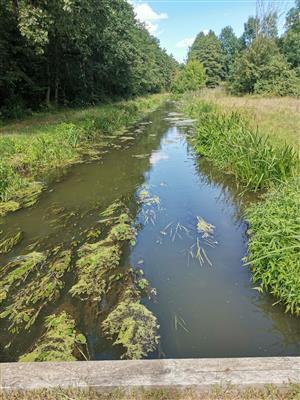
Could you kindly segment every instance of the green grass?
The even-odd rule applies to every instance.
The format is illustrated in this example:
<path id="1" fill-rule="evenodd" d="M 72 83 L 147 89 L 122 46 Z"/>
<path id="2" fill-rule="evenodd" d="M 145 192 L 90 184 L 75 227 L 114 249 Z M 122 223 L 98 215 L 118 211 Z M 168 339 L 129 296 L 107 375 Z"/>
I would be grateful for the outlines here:
<path id="1" fill-rule="evenodd" d="M 262 135 L 258 129 L 253 129 L 249 121 L 242 115 L 235 111 L 225 113 L 215 106 L 200 99 L 196 100 L 194 99 L 191 103 L 190 100 L 184 102 L 184 109 L 191 117 L 196 119 L 196 130 L 195 135 L 192 141 L 195 148 L 198 153 L 203 155 L 211 161 L 218 167 L 223 170 L 234 175 L 240 183 L 249 189 L 256 191 L 260 189 L 267 189 L 293 176 L 297 163 L 297 155 L 292 145 L 274 143 L 268 136 Z"/>
<path id="2" fill-rule="evenodd" d="M 43 180 L 48 173 L 53 169 L 59 168 L 78 161 L 84 154 L 92 150 L 95 144 L 100 147 L 106 136 L 117 134 L 155 108 L 165 99 L 165 95 L 156 95 L 82 110 L 61 112 L 56 114 L 33 117 L 18 123 L 10 124 L 1 128 L 0 145 L 0 215 L 26 205 L 25 199 L 33 193 L 33 185 L 36 191 L 36 198 L 42 187 L 32 184 L 37 180 Z M 34 204 L 32 200 L 29 205 Z"/>
<path id="3" fill-rule="evenodd" d="M 233 175 L 237 184 L 260 194 L 261 201 L 254 203 L 245 210 L 245 217 L 249 225 L 249 235 L 247 264 L 251 268 L 253 281 L 259 291 L 267 291 L 275 297 L 274 304 L 281 303 L 287 311 L 297 315 L 300 313 L 300 200 L 298 142 L 291 140 L 293 133 L 287 126 L 285 131 L 281 129 L 281 135 L 272 135 L 264 129 L 273 114 L 273 107 L 268 114 L 265 109 L 259 117 L 263 122 L 257 127 L 254 121 L 255 117 L 251 120 L 250 116 L 233 106 L 233 100 L 229 97 L 222 96 L 222 103 L 215 97 L 208 93 L 207 97 L 210 101 L 204 100 L 203 94 L 197 95 L 184 96 L 182 100 L 184 109 L 190 116 L 196 120 L 196 128 L 192 142 L 197 152 L 208 158 L 214 164 L 222 170 Z M 222 106 L 226 98 L 231 106 Z M 261 103 L 262 99 L 257 99 L 257 103 Z M 286 137 L 290 137 L 287 144 Z"/>
<path id="4" fill-rule="evenodd" d="M 253 279 L 254 283 L 260 284 L 257 289 L 260 291 L 266 290 L 279 299 L 278 302 L 282 303 L 288 311 L 298 315 L 300 314 L 300 201 L 300 187 L 298 178 L 286 182 L 268 194 L 265 200 L 257 204 L 252 205 L 246 212 L 246 218 L 250 226 L 250 237 L 247 261 L 251 266 Z"/>

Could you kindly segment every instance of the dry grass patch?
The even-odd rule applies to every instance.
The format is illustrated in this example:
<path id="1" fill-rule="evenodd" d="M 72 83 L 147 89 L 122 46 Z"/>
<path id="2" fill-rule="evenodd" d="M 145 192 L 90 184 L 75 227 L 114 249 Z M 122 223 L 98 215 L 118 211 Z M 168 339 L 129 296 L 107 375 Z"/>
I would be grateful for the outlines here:
<path id="1" fill-rule="evenodd" d="M 71 389 L 67 390 L 57 389 L 23 392 L 17 391 L 4 393 L 0 394 L 0 400 L 92 400 L 300 400 L 300 385 L 292 385 L 284 390 L 271 386 L 260 389 L 253 388 L 245 390 L 240 390 L 230 387 L 225 389 L 217 387 L 212 390 L 208 393 L 201 393 L 191 389 L 166 389 L 148 390 L 144 389 L 104 391 L 103 393 L 92 390 L 87 390 Z"/>
<path id="2" fill-rule="evenodd" d="M 300 144 L 300 99 L 289 97 L 274 97 L 270 98 L 254 96 L 249 96 L 239 97 L 226 95 L 225 91 L 219 88 L 214 90 L 205 90 L 196 95 L 204 100 L 213 102 L 222 108 L 222 111 L 237 111 L 249 117 L 255 127 L 259 126 L 261 132 L 269 135 L 277 141 L 285 141 L 299 148 Z"/>

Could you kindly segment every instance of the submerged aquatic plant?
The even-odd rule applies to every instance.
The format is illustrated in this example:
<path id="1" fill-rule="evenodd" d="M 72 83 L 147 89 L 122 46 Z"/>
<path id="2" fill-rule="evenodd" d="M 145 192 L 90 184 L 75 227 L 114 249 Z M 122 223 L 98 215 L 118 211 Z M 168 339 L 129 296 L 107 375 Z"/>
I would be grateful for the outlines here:
<path id="1" fill-rule="evenodd" d="M 23 232 L 20 230 L 15 233 L 5 237 L 4 239 L 0 241 L 0 254 L 5 254 L 12 250 L 16 245 L 22 241 L 23 237 Z"/>
<path id="2" fill-rule="evenodd" d="M 33 252 L 23 256 L 21 256 L 16 258 L 1 269 L 0 276 L 0 305 L 7 297 L 8 293 L 11 288 L 15 288 L 19 286 L 27 279 L 30 273 L 34 272 L 38 268 L 42 267 L 47 257 L 44 253 L 37 252 Z"/>
<path id="3" fill-rule="evenodd" d="M 156 317 L 143 305 L 138 302 L 128 302 L 124 301 L 119 304 L 108 316 L 102 323 L 102 329 L 106 336 L 114 340 L 113 345 L 122 345 L 125 350 L 121 358 L 134 359 L 140 359 L 146 356 L 155 350 L 159 341 L 158 330 L 159 326 Z"/>
<path id="4" fill-rule="evenodd" d="M 129 241 L 133 244 L 135 244 L 136 231 L 132 226 L 131 224 L 132 222 L 128 214 L 124 213 L 118 217 L 118 223 L 113 226 L 109 234 L 108 239 L 114 242 L 118 242 Z"/>
<path id="5" fill-rule="evenodd" d="M 10 322 L 9 330 L 13 333 L 18 333 L 23 326 L 27 330 L 34 324 L 41 311 L 47 304 L 52 303 L 57 299 L 61 290 L 64 286 L 63 277 L 66 272 L 69 268 L 71 259 L 71 251 L 65 251 L 59 252 L 59 249 L 55 249 L 46 262 L 46 256 L 41 253 L 32 253 L 19 260 L 15 269 L 9 274 L 1 292 L 3 300 L 7 300 L 8 304 L 4 308 L 0 315 L 0 318 L 7 318 Z M 10 290 L 21 281 L 26 282 L 19 291 L 15 292 L 8 296 Z M 6 268 L 11 269 L 11 263 Z M 31 279 L 27 282 L 28 278 L 29 274 Z M 53 259 L 49 259 L 52 255 Z"/>
<path id="6" fill-rule="evenodd" d="M 70 290 L 71 295 L 78 297 L 82 300 L 92 299 L 94 301 L 99 301 L 105 293 L 107 286 L 106 277 L 108 272 L 118 266 L 119 264 L 121 253 L 120 247 L 117 243 L 112 245 L 110 241 L 104 240 L 93 244 L 86 244 L 81 247 L 79 251 L 79 255 L 80 257 L 76 264 L 78 276 L 78 281 Z"/>
<path id="7" fill-rule="evenodd" d="M 25 362 L 40 362 L 47 361 L 51 362 L 60 361 L 75 361 L 78 359 L 86 358 L 83 348 L 86 346 L 86 339 L 84 335 L 77 332 L 75 326 L 75 321 L 64 311 L 60 313 L 48 316 L 45 321 L 45 332 L 35 345 L 33 349 L 20 357 L 18 361 Z"/>
<path id="8" fill-rule="evenodd" d="M 78 281 L 70 290 L 71 296 L 76 296 L 83 300 L 100 301 L 107 291 L 109 286 L 109 275 L 119 264 L 121 256 L 123 243 L 128 242 L 134 244 L 136 232 L 132 225 L 132 221 L 128 214 L 124 213 L 115 218 L 116 222 L 110 230 L 106 239 L 93 243 L 87 243 L 82 246 L 78 252 L 79 258 L 76 264 L 78 275 Z M 116 210 L 120 207 L 120 203 L 115 203 L 105 210 L 103 216 L 110 217 L 115 214 Z"/>

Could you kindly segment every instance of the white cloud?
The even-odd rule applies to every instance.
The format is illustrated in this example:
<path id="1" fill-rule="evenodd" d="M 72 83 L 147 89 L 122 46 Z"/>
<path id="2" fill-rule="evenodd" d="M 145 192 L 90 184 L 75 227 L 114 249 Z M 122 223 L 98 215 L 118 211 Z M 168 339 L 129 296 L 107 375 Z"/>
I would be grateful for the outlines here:
<path id="1" fill-rule="evenodd" d="M 151 6 L 146 3 L 141 3 L 143 4 L 136 4 L 134 7 L 137 19 L 138 19 L 143 22 L 154 21 L 162 20 L 168 18 L 168 15 L 165 13 L 157 14 L 151 7 Z"/>
<path id="2" fill-rule="evenodd" d="M 204 29 L 203 31 L 204 35 L 208 35 L 209 31 L 208 29 Z"/>
<path id="3" fill-rule="evenodd" d="M 150 34 L 155 34 L 157 32 L 159 27 L 158 24 L 154 24 L 150 21 L 145 21 L 145 25 Z"/>
<path id="4" fill-rule="evenodd" d="M 133 0 L 129 0 L 129 3 L 133 6 L 136 17 L 140 22 L 144 23 L 147 29 L 150 33 L 151 34 L 157 34 L 158 36 L 159 32 L 158 31 L 159 27 L 158 23 L 153 23 L 162 20 L 168 19 L 168 15 L 165 13 L 159 13 L 155 12 L 151 6 L 149 4 L 145 3 L 141 3 Z"/>
<path id="5" fill-rule="evenodd" d="M 195 39 L 195 37 L 189 37 L 191 38 L 186 38 L 182 40 L 177 43 L 176 42 L 176 47 L 181 48 L 186 48 L 190 47 L 193 43 Z"/>

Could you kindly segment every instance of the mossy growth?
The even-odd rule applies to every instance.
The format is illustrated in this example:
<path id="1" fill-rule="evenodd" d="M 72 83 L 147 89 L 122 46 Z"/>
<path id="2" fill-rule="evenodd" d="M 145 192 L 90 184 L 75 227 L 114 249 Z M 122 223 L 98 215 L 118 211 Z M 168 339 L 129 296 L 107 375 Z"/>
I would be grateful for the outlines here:
<path id="1" fill-rule="evenodd" d="M 136 301 L 137 302 L 124 301 L 119 304 L 108 316 L 102 323 L 102 328 L 105 335 L 109 338 L 114 339 L 113 345 L 122 345 L 125 351 L 122 355 L 122 358 L 133 359 L 140 359 L 146 356 L 155 350 L 159 341 L 158 330 L 159 326 L 156 317 L 143 305 Z"/>
<path id="2" fill-rule="evenodd" d="M 13 212 L 17 210 L 21 207 L 19 203 L 17 201 L 9 200 L 11 201 L 1 202 L 0 203 L 0 217 L 4 216 L 10 212 Z"/>
<path id="3" fill-rule="evenodd" d="M 26 255 L 27 256 L 18 257 L 14 260 L 6 265 L 1 271 L 0 276 L 0 304 L 6 299 L 9 291 L 12 287 L 16 288 L 17 287 L 24 282 L 25 282 L 30 273 L 31 273 L 39 267 L 44 263 L 47 257 L 44 253 L 37 252 L 33 252 Z"/>
<path id="4" fill-rule="evenodd" d="M 33 350 L 25 354 L 19 358 L 19 361 L 24 362 L 36 362 L 49 361 L 53 362 L 58 361 L 75 361 L 78 359 L 86 358 L 83 350 L 86 343 L 86 339 L 84 335 L 77 332 L 75 326 L 75 321 L 64 311 L 57 315 L 51 315 L 46 318 L 45 323 L 45 332 L 35 345 Z"/>
<path id="5" fill-rule="evenodd" d="M 25 208 L 29 207 L 33 205 L 37 202 L 40 195 L 44 187 L 42 183 L 34 181 L 29 183 L 26 187 L 18 191 L 17 198 L 17 200 L 20 204 L 21 208 Z"/>
<path id="6" fill-rule="evenodd" d="M 108 239 L 109 240 L 116 242 L 129 241 L 133 246 L 135 243 L 136 232 L 135 230 L 132 226 L 131 224 L 131 220 L 128 214 L 124 213 L 120 215 L 118 219 L 118 223 L 114 225 L 109 234 Z"/>
<path id="7" fill-rule="evenodd" d="M 70 293 L 74 296 L 78 297 L 82 300 L 92 299 L 94 301 L 100 301 L 106 290 L 106 276 L 108 271 L 118 266 L 119 264 L 121 253 L 120 248 L 118 244 L 112 244 L 106 240 L 104 240 L 91 244 L 87 243 L 81 247 L 78 253 L 80 257 L 77 262 L 76 266 L 78 273 L 78 282 L 70 289 Z"/>
<path id="8" fill-rule="evenodd" d="M 120 211 L 120 209 L 124 208 L 124 205 L 122 201 L 118 200 L 117 200 L 111 204 L 103 211 L 100 214 L 101 217 L 106 218 L 112 217 L 117 214 L 116 213 Z"/>
<path id="9" fill-rule="evenodd" d="M 78 282 L 69 290 L 72 296 L 78 297 L 82 300 L 100 301 L 111 287 L 112 281 L 109 276 L 117 274 L 114 270 L 119 264 L 122 252 L 122 243 L 127 242 L 134 243 L 136 232 L 132 225 L 132 221 L 127 213 L 123 213 L 113 219 L 115 223 L 107 235 L 106 239 L 93 243 L 87 243 L 82 246 L 78 253 L 79 258 L 76 264 L 78 275 Z M 103 216 L 110 217 L 115 214 L 119 207 L 123 206 L 121 202 L 117 202 L 105 209 Z"/>
<path id="10" fill-rule="evenodd" d="M 12 250 L 16 245 L 22 241 L 23 237 L 23 232 L 19 230 L 17 232 L 7 236 L 1 241 L 0 242 L 0 254 L 5 254 Z"/>
<path id="11" fill-rule="evenodd" d="M 11 333 L 18 333 L 21 328 L 28 330 L 35 322 L 41 311 L 47 304 L 52 303 L 58 298 L 61 290 L 64 286 L 63 276 L 69 268 L 71 259 L 71 251 L 60 251 L 56 249 L 47 256 L 41 253 L 32 253 L 23 258 L 17 258 L 15 267 L 8 275 L 1 291 L 3 300 L 6 300 L 4 309 L 0 314 L 0 318 L 8 318 L 10 325 L 8 328 Z M 23 283 L 24 284 L 21 289 L 16 292 L 14 289 L 16 285 Z M 3 270 L 11 268 L 11 264 Z"/>

